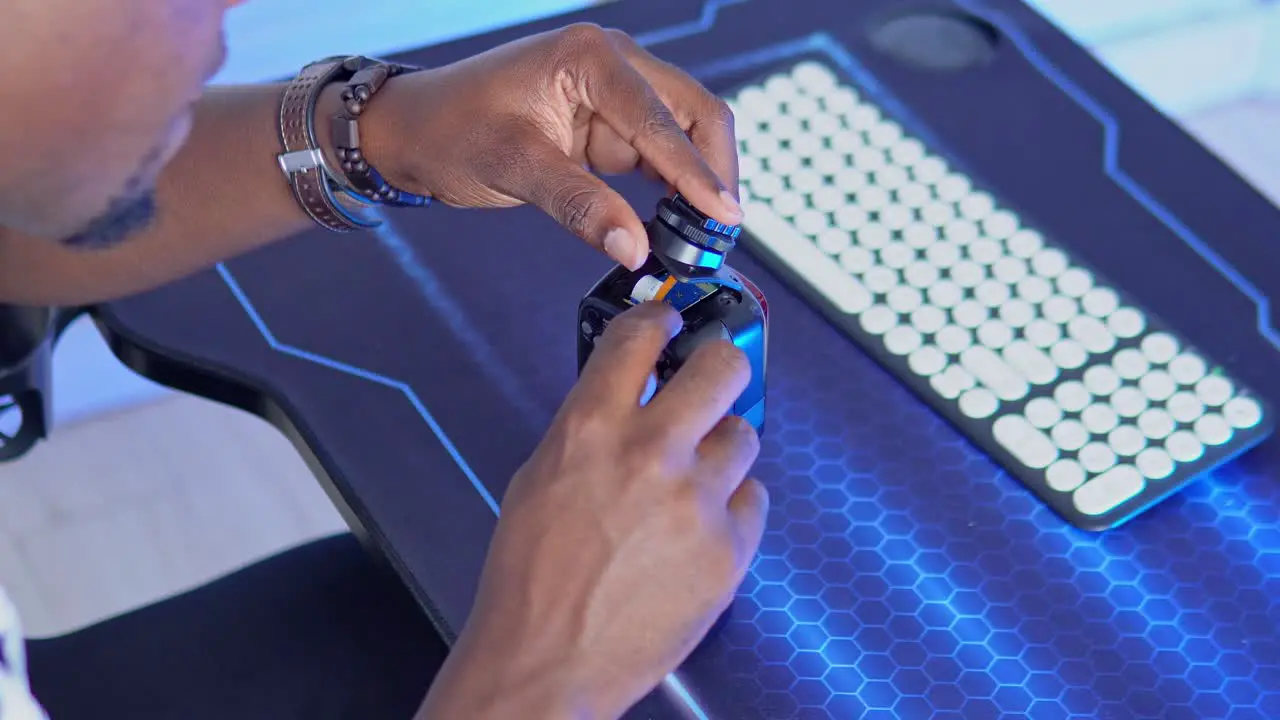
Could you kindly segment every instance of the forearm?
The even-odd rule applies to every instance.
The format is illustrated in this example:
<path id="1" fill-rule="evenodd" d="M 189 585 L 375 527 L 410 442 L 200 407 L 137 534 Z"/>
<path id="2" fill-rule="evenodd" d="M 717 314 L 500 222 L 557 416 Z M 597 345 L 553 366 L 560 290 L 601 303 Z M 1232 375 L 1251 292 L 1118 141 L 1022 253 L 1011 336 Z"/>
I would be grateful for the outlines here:
<path id="1" fill-rule="evenodd" d="M 158 214 L 151 226 L 113 248 L 101 250 L 67 249 L 47 240 L 21 236 L 0 228 L 0 302 L 72 305 L 98 302 L 148 290 L 265 244 L 309 228 L 311 221 L 296 203 L 274 157 L 281 151 L 276 126 L 281 85 L 258 85 L 209 89 L 199 104 L 192 133 L 186 145 L 162 173 L 156 189 Z M 324 94 L 317 116 L 326 117 L 338 100 L 333 92 Z M 327 123 L 317 123 L 319 131 L 327 130 Z"/>

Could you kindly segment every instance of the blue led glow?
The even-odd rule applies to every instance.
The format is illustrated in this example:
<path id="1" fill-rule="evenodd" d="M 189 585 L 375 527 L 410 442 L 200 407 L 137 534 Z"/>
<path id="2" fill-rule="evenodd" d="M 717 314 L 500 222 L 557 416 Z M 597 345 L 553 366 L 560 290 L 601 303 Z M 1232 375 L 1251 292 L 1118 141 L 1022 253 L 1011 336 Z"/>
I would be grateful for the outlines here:
<path id="1" fill-rule="evenodd" d="M 769 717 L 1034 717 L 1280 718 L 1280 579 L 1280 542 L 1279 491 L 1264 479 L 1222 470 L 1163 507 L 1159 525 L 1098 536 L 1084 535 L 1065 525 L 866 358 L 814 366 L 809 360 L 785 356 L 771 359 L 770 424 L 775 428 L 763 441 L 758 471 L 769 478 L 774 507 L 766 537 L 724 631 L 712 640 L 745 704 L 769 708 Z M 1040 72 L 1101 123 L 1105 131 L 1103 166 L 1109 177 L 1255 303 L 1261 335 L 1279 349 L 1266 297 L 1118 167 L 1119 122 L 1046 60 L 1012 23 L 976 0 L 957 0 L 1001 29 Z M 707 64 L 694 72 L 703 79 L 818 51 L 899 119 L 912 117 L 841 45 L 822 33 Z M 495 515 L 497 503 L 408 384 L 278 342 L 225 265 L 217 269 L 271 349 L 401 391 L 412 404 Z M 388 229 L 381 240 L 442 316 L 461 313 L 400 238 Z M 708 31 L 720 10 L 747 0 L 709 1 L 698 20 L 636 36 L 648 47 Z M 671 675 L 662 687 L 697 720 L 712 720 L 680 675 Z M 778 311 L 819 333 L 821 324 L 786 298 L 774 298 Z M 479 338 L 467 338 L 473 354 L 497 376 L 511 377 Z M 916 136 L 938 149 L 924 124 L 913 118 Z M 860 397 L 857 408 L 839 404 Z"/>

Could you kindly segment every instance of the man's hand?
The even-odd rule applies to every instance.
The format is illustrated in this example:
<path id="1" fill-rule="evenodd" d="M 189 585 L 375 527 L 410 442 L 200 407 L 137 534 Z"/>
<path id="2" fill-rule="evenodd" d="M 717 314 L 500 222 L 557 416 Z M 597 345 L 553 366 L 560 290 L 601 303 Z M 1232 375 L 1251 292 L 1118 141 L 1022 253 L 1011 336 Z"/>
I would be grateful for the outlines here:
<path id="1" fill-rule="evenodd" d="M 756 433 L 744 420 L 726 414 L 749 380 L 749 365 L 738 349 L 727 343 L 708 344 L 697 351 L 657 396 L 642 407 L 655 362 L 680 325 L 679 315 L 665 304 L 644 304 L 614 319 L 542 443 L 514 478 L 506 496 L 470 620 L 446 666 L 437 679 L 421 716 L 430 720 L 486 720 L 491 717 L 617 718 L 679 665 L 728 605 L 761 541 L 768 497 L 761 483 L 746 477 L 759 451 Z"/>
<path id="2" fill-rule="evenodd" d="M 523 39 L 451 65 L 393 79 L 368 109 L 367 155 L 391 183 L 412 191 L 428 193 L 451 205 L 467 207 L 506 207 L 528 202 L 542 209 L 574 233 L 634 270 L 649 251 L 642 223 L 628 203 L 589 170 L 612 175 L 639 169 L 666 181 L 703 212 L 725 223 L 739 223 L 737 153 L 732 117 L 727 105 L 682 71 L 652 56 L 622 32 L 581 24 Z"/>

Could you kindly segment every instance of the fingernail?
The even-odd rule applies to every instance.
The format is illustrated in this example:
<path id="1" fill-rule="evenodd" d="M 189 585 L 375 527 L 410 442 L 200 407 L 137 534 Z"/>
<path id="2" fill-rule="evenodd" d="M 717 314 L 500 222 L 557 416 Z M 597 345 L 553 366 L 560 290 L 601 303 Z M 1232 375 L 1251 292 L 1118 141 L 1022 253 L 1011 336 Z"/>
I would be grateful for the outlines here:
<path id="1" fill-rule="evenodd" d="M 643 407 L 650 401 L 656 392 L 657 388 L 657 376 L 651 372 L 647 379 L 646 386 L 641 396 L 639 404 Z"/>
<path id="2" fill-rule="evenodd" d="M 607 233 L 603 242 L 604 251 L 614 259 L 630 269 L 635 271 L 642 263 L 638 246 L 634 238 L 624 228 L 614 228 Z"/>
<path id="3" fill-rule="evenodd" d="M 735 223 L 743 218 L 744 212 L 740 204 L 727 189 L 720 192 L 720 197 L 722 201 L 736 217 L 727 219 Z"/>

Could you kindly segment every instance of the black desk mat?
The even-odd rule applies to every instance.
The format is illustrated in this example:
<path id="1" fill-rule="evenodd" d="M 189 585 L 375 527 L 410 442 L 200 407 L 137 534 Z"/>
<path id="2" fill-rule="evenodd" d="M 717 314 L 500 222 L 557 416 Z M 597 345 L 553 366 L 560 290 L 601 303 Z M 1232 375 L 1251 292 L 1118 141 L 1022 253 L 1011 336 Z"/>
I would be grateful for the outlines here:
<path id="1" fill-rule="evenodd" d="M 774 498 L 767 536 L 728 623 L 633 714 L 638 718 L 1071 717 L 1280 717 L 1280 447 L 1271 441 L 1115 532 L 1091 536 L 1068 528 L 742 251 L 731 262 L 759 282 L 771 304 L 769 427 L 757 469 Z M 306 233 L 166 288 L 98 310 L 99 323 L 121 359 L 157 381 L 258 412 L 289 432 L 356 531 L 384 551 L 447 635 L 464 621 L 506 480 L 527 455 L 573 380 L 576 300 L 609 265 L 535 210 L 467 211 L 436 207 L 425 212 L 393 214 L 386 230 L 356 237 Z M 905 67 L 869 47 L 864 30 L 888 9 L 958 5 L 887 0 L 835 4 L 806 0 L 725 0 L 704 5 L 624 2 L 408 54 L 422 65 L 446 62 L 525 34 L 583 19 L 627 29 L 659 55 L 692 70 L 712 88 L 723 88 L 803 53 L 819 53 L 863 85 L 874 84 L 973 175 L 1218 357 L 1273 402 L 1280 401 L 1278 322 L 1266 298 L 1280 294 L 1280 211 L 1047 23 L 1017 2 L 961 0 L 1002 32 L 996 58 L 980 69 L 941 74 Z M 653 206 L 659 188 L 630 177 L 614 183 L 642 211 Z"/>

